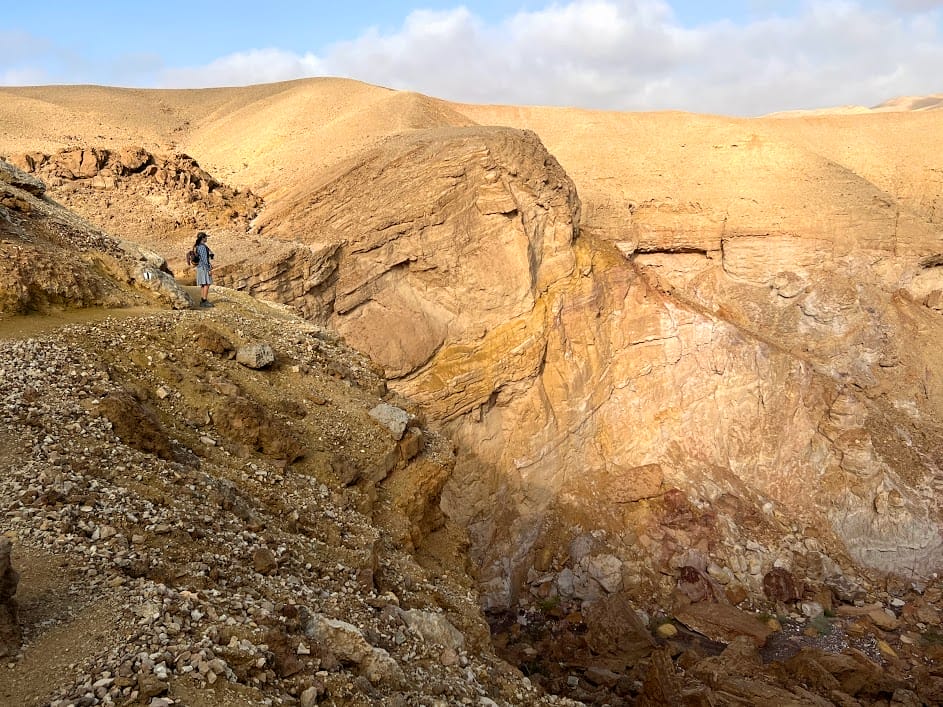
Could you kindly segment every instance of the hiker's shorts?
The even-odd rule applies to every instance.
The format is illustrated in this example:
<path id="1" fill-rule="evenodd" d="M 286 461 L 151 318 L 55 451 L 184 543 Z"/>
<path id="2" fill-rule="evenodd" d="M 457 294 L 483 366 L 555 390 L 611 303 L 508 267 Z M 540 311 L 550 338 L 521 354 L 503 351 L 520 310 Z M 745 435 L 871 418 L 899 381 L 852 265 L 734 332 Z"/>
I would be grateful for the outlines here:
<path id="1" fill-rule="evenodd" d="M 196 283 L 198 286 L 211 285 L 212 283 L 212 278 L 210 273 L 209 268 L 197 267 L 196 270 Z"/>

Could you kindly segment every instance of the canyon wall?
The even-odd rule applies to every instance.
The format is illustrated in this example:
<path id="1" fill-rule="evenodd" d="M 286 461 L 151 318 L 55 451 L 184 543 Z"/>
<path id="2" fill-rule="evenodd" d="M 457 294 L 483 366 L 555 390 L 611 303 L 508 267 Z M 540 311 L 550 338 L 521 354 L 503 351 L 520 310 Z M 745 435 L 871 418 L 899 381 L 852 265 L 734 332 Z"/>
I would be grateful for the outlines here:
<path id="1" fill-rule="evenodd" d="M 582 205 L 572 180 L 532 132 L 500 128 L 453 128 L 402 135 L 356 157 L 266 209 L 256 228 L 286 255 L 257 268 L 239 266 L 238 286 L 261 291 L 272 282 L 310 317 L 332 327 L 382 365 L 398 391 L 414 399 L 450 430 L 460 458 L 442 501 L 445 512 L 469 528 L 488 607 L 513 605 L 522 591 L 587 598 L 623 591 L 642 600 L 665 599 L 675 587 L 680 567 L 695 567 L 729 589 L 760 592 L 763 576 L 776 565 L 846 595 L 865 582 L 871 569 L 917 577 L 931 573 L 941 558 L 939 508 L 934 496 L 941 464 L 941 365 L 933 345 L 941 336 L 939 244 L 933 221 L 842 166 L 791 145 L 771 144 L 746 154 L 727 169 L 743 175 L 734 183 L 719 181 L 717 203 L 654 199 L 619 203 L 593 195 Z"/>
<path id="2" fill-rule="evenodd" d="M 399 392 L 415 399 L 455 442 L 460 457 L 442 507 L 469 530 L 487 605 L 504 608 L 526 594 L 583 598 L 626 591 L 640 602 L 663 601 L 675 590 L 681 568 L 692 567 L 732 593 L 758 593 L 766 573 L 779 566 L 848 597 L 877 569 L 920 579 L 939 563 L 941 364 L 937 351 L 943 306 L 940 180 L 933 158 L 943 138 L 927 115 L 840 116 L 743 120 L 684 114 L 619 114 L 576 110 L 454 105 L 410 94 L 326 82 L 315 97 L 303 83 L 252 89 L 232 104 L 215 94 L 161 94 L 171 111 L 150 113 L 143 147 L 122 147 L 126 132 L 108 132 L 101 148 L 53 136 L 7 148 L 12 162 L 46 181 L 54 198 L 162 254 L 185 280 L 180 260 L 195 227 L 212 230 L 218 283 L 288 304 L 372 356 Z M 160 258 L 133 254 L 127 281 L 159 282 Z M 16 241 L 16 273 L 41 273 L 42 248 Z M 8 190 L 16 208 L 47 208 Z M 210 172 L 252 185 L 253 191 L 228 187 Z M 150 145 L 178 141 L 199 163 L 179 151 Z M 95 289 L 88 301 L 111 301 Z"/>

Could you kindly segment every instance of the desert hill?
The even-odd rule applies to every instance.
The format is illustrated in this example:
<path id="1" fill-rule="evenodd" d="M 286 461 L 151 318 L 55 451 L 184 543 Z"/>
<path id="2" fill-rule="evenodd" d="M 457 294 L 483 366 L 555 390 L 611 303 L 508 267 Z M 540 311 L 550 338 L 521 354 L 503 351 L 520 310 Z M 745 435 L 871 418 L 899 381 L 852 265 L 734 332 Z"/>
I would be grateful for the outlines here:
<path id="1" fill-rule="evenodd" d="M 744 119 L 677 113 L 630 114 L 555 108 L 461 105 L 342 80 L 317 79 L 262 86 L 202 91 L 132 91 L 86 87 L 0 89 L 0 155 L 47 186 L 47 200 L 59 200 L 101 228 L 158 253 L 183 280 L 182 254 L 197 227 L 211 231 L 219 284 L 289 306 L 312 326 L 337 334 L 368 356 L 394 392 L 410 402 L 455 445 L 454 470 L 428 501 L 468 535 L 478 603 L 488 611 L 501 653 L 551 690 L 590 701 L 656 704 L 695 698 L 816 704 L 877 703 L 902 689 L 932 702 L 940 680 L 931 634 L 940 625 L 936 574 L 943 556 L 938 495 L 943 457 L 943 365 L 937 343 L 943 333 L 943 245 L 940 240 L 943 183 L 937 162 L 943 127 L 930 110 L 815 113 Z M 778 613 L 809 640 L 788 674 L 756 673 L 757 647 L 778 644 L 748 610 Z M 701 663 L 696 681 L 686 683 L 684 650 L 697 635 L 728 646 L 717 681 Z M 836 682 L 839 668 L 817 653 L 832 630 L 872 682 Z M 681 643 L 653 644 L 658 615 L 683 634 Z M 814 696 L 798 692 L 793 681 L 806 668 L 819 676 Z M 901 677 L 917 664 L 923 672 L 916 683 Z M 345 481 L 370 491 L 370 475 Z M 653 621 L 637 624 L 636 609 Z"/>
<path id="2" fill-rule="evenodd" d="M 874 107 L 874 111 L 928 111 L 939 110 L 943 105 L 943 94 L 933 94 L 926 96 L 903 96 L 885 101 Z"/>

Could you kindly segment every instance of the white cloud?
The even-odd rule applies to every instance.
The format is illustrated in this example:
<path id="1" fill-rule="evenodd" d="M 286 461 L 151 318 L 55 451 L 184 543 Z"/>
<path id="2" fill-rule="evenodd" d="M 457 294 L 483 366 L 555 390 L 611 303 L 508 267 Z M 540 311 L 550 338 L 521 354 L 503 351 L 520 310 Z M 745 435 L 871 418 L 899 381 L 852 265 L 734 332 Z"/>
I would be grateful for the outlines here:
<path id="1" fill-rule="evenodd" d="M 16 67 L 0 71 L 0 86 L 11 86 L 38 85 L 47 82 L 47 75 L 43 70 L 37 67 Z"/>
<path id="2" fill-rule="evenodd" d="M 892 0 L 892 5 L 900 10 L 919 12 L 929 11 L 938 8 L 943 8 L 943 0 Z"/>
<path id="3" fill-rule="evenodd" d="M 938 68 L 943 65 L 943 43 L 938 16 L 907 16 L 845 0 L 804 3 L 798 14 L 736 24 L 725 20 L 691 28 L 680 25 L 668 4 L 659 0 L 575 0 L 534 12 L 520 13 L 496 26 L 486 26 L 464 8 L 448 12 L 418 12 L 411 15 L 399 32 L 382 36 L 373 31 L 356 40 L 331 47 L 323 57 L 322 67 L 330 73 L 455 100 L 520 104 L 574 105 L 619 110 L 677 109 L 747 115 L 781 110 L 852 104 L 873 104 L 897 95 L 941 91 Z"/>
<path id="4" fill-rule="evenodd" d="M 35 45 L 0 31 L 1 82 L 37 83 L 43 80 L 88 82 L 90 69 L 126 85 L 157 85 L 167 87 L 205 87 L 269 82 L 311 76 L 345 76 L 392 88 L 412 90 L 451 100 L 488 103 L 567 105 L 614 110 L 676 109 L 741 115 L 848 104 L 872 105 L 899 95 L 943 92 L 938 74 L 943 62 L 943 0 L 805 0 L 801 4 L 755 0 L 754 7 L 791 7 L 747 20 L 682 23 L 666 0 L 549 0 L 542 10 L 518 13 L 491 25 L 464 7 L 446 11 L 415 11 L 395 31 L 371 29 L 354 39 L 331 45 L 314 54 L 266 48 L 230 54 L 205 65 L 160 70 L 161 58 L 145 55 L 132 62 L 90 65 L 79 57 L 37 58 Z"/>
<path id="5" fill-rule="evenodd" d="M 299 55 L 278 49 L 271 48 L 235 53 L 220 58 L 204 66 L 187 68 L 167 69 L 160 73 L 159 84 L 166 87 L 213 87 L 267 83 L 316 75 L 322 72 L 320 60 L 312 54 Z"/>
<path id="6" fill-rule="evenodd" d="M 0 30 L 0 85 L 24 85 L 41 83 L 46 80 L 47 72 L 41 65 L 44 55 L 49 49 L 48 44 L 39 39 L 24 32 Z"/>

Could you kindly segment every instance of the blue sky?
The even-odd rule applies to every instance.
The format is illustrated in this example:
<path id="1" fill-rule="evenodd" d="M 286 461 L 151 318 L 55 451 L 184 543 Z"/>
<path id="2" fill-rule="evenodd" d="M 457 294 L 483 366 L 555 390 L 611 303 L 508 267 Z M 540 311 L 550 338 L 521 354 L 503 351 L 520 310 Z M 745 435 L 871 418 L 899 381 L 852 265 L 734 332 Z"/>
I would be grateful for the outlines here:
<path id="1" fill-rule="evenodd" d="M 667 1 L 663 0 L 388 0 L 384 2 L 286 2 L 279 0 L 208 2 L 170 0 L 162 3 L 92 2 L 10 3 L 4 8 L 0 25 L 0 85 L 93 84 L 155 88 L 241 85 L 312 76 L 342 76 L 457 101 L 574 106 L 612 110 L 674 109 L 753 116 L 772 111 L 845 105 L 871 105 L 896 96 L 943 92 L 943 0 L 828 0 L 789 2 L 774 0 Z"/>

